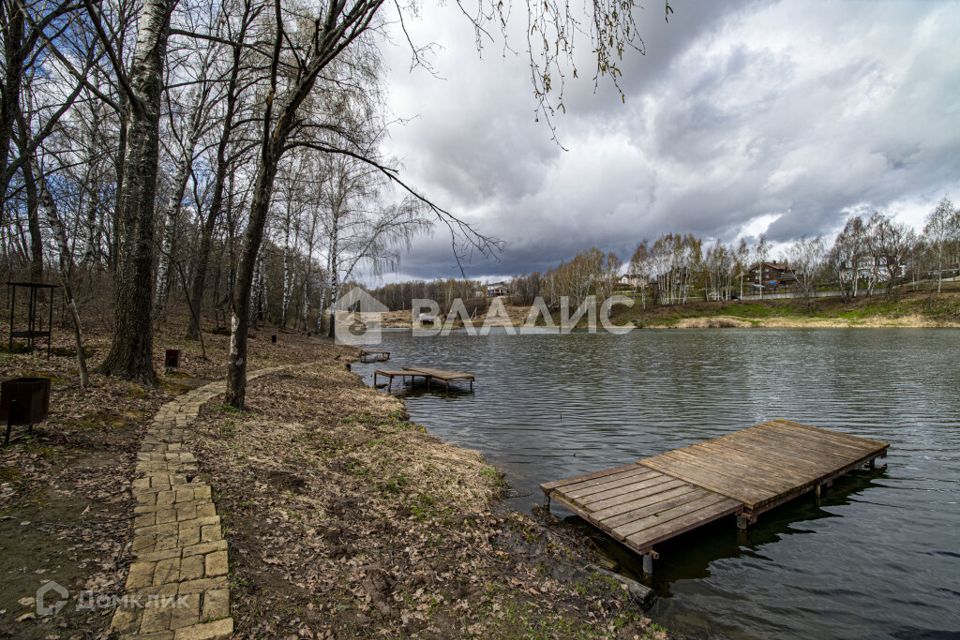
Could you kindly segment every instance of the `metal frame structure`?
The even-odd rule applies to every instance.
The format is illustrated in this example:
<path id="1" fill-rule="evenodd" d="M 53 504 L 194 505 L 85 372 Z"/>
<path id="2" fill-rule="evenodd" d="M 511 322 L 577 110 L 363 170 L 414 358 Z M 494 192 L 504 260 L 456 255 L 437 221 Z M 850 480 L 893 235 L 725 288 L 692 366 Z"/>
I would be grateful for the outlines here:
<path id="1" fill-rule="evenodd" d="M 51 356 L 53 305 L 53 290 L 60 287 L 59 285 L 43 283 L 7 281 L 8 291 L 10 300 L 9 331 L 8 347 L 12 351 L 14 338 L 27 338 L 27 350 L 32 351 L 36 348 L 36 338 L 47 338 L 47 357 Z M 14 329 L 16 302 L 16 294 L 18 288 L 28 289 L 28 306 L 27 329 L 18 331 Z M 38 293 L 43 289 L 50 290 L 47 330 L 43 330 L 42 317 L 38 319 Z"/>

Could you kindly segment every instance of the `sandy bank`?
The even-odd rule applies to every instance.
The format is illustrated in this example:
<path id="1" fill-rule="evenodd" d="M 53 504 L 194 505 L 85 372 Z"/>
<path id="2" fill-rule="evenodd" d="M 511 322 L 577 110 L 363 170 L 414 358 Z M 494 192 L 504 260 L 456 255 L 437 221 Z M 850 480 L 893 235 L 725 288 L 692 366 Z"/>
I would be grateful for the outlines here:
<path id="1" fill-rule="evenodd" d="M 788 316 L 750 319 L 739 318 L 734 316 L 716 316 L 685 318 L 671 324 L 650 325 L 649 328 L 690 328 L 694 329 L 715 328 L 800 328 L 808 329 L 821 328 L 959 328 L 960 323 L 939 321 L 915 314 L 907 316 L 895 317 L 879 316 L 853 319 L 841 318 L 813 318 L 796 316 L 792 317 Z"/>

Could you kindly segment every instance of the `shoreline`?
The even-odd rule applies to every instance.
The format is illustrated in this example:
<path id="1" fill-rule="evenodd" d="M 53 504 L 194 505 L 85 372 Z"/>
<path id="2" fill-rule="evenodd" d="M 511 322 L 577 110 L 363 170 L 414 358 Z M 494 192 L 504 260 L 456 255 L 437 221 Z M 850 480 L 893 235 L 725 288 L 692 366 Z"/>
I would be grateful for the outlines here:
<path id="1" fill-rule="evenodd" d="M 714 302 L 696 301 L 668 306 L 630 307 L 614 306 L 610 319 L 615 325 L 646 329 L 762 328 L 793 329 L 825 329 L 914 328 L 919 329 L 960 328 L 960 292 L 946 291 L 940 294 L 917 292 L 863 296 L 846 300 L 840 298 L 782 299 L 763 301 L 736 301 Z M 500 306 L 507 316 L 501 314 L 488 326 L 538 333 L 560 332 L 558 319 L 554 311 L 553 326 L 525 324 L 529 307 L 512 305 Z M 380 326 L 384 331 L 413 330 L 413 324 L 409 311 L 395 311 L 386 313 Z M 484 317 L 473 318 L 473 331 L 484 325 Z M 460 321 L 452 325 L 451 331 L 465 331 Z M 579 323 L 573 330 L 579 331 L 590 328 L 585 323 Z M 604 331 L 603 327 L 595 327 L 595 331 Z"/>
<path id="2" fill-rule="evenodd" d="M 531 636 L 663 640 L 668 634 L 648 618 L 638 597 L 647 594 L 645 587 L 610 572 L 588 538 L 561 520 L 537 512 L 529 516 L 504 505 L 504 475 L 475 451 L 443 441 L 409 419 L 403 401 L 369 388 L 346 365 L 357 356 L 356 349 L 281 331 L 278 344 L 260 338 L 251 343 L 252 369 L 311 361 L 311 367 L 278 371 L 249 382 L 247 411 L 226 409 L 219 395 L 202 404 L 186 435 L 184 447 L 196 455 L 197 481 L 209 485 L 228 551 L 230 612 L 234 638 L 291 637 L 315 638 L 422 637 L 526 638 Z M 220 377 L 228 339 L 205 333 L 209 360 L 199 359 L 198 344 L 181 342 L 179 326 L 161 341 L 184 349 L 179 371 L 165 372 L 157 363 L 161 386 L 153 389 L 93 373 L 88 390 L 78 388 L 68 335 L 56 336 L 57 353 L 49 361 L 22 354 L 2 354 L 0 367 L 6 375 L 41 375 L 53 378 L 50 418 L 29 436 L 18 432 L 12 445 L 0 451 L 0 573 L 11 580 L 0 599 L 0 634 L 33 640 L 74 633 L 107 633 L 114 611 L 81 608 L 84 594 L 120 598 L 130 577 L 135 524 L 133 489 L 138 453 L 160 406 Z M 37 580 L 54 580 L 69 590 L 67 605 L 53 617 L 34 614 Z M 109 337 L 95 332 L 88 341 L 97 354 L 104 353 Z M 45 536 L 43 549 L 35 548 L 27 532 Z"/>
<path id="3" fill-rule="evenodd" d="M 256 638 L 309 630 L 313 637 L 370 637 L 381 634 L 409 637 L 480 637 L 511 638 L 570 636 L 589 638 L 667 638 L 666 633 L 647 618 L 637 594 L 647 594 L 646 587 L 596 566 L 602 561 L 587 540 L 558 520 L 523 514 L 504 505 L 504 475 L 478 452 L 441 440 L 424 426 L 410 421 L 403 400 L 368 387 L 343 357 L 252 382 L 249 411 L 241 415 L 224 410 L 214 401 L 205 404 L 197 421 L 194 446 L 203 472 L 209 473 L 230 546 L 236 638 Z M 272 611 L 271 621 L 251 617 L 250 611 Z M 283 627 L 276 620 L 297 618 L 300 628 Z"/>
<path id="4" fill-rule="evenodd" d="M 756 328 L 779 329 L 951 329 L 960 328 L 960 322 L 941 322 L 915 316 L 907 317 L 892 317 L 878 316 L 854 320 L 839 318 L 810 318 L 785 316 L 763 319 L 746 319 L 735 316 L 700 316 L 681 319 L 674 324 L 655 324 L 637 328 L 652 329 L 711 329 L 738 328 L 745 329 Z"/>

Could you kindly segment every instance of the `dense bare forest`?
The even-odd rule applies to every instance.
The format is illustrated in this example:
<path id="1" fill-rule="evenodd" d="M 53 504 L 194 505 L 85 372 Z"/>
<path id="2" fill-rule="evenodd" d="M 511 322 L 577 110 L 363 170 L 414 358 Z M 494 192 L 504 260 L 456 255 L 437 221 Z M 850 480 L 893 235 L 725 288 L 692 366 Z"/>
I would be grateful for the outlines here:
<path id="1" fill-rule="evenodd" d="M 455 257 L 495 252 L 498 244 L 406 183 L 380 149 L 392 117 L 384 106 L 380 44 L 387 38 L 407 39 L 414 65 L 422 63 L 428 43 L 413 43 L 404 26 L 404 15 L 415 15 L 418 6 L 370 0 L 324 3 L 235 0 L 190 3 L 168 0 L 1 3 L 3 45 L 3 79 L 0 100 L 0 268 L 9 279 L 62 284 L 83 370 L 83 325 L 94 322 L 113 331 L 112 346 L 99 371 L 154 384 L 153 333 L 174 311 L 189 318 L 188 337 L 199 338 L 205 321 L 231 333 L 228 403 L 243 407 L 248 328 L 266 318 L 282 327 L 314 330 L 341 288 L 360 269 L 376 272 L 396 262 L 401 247 L 436 224 L 450 234 Z M 587 34 L 599 75 L 617 76 L 617 62 L 626 49 L 641 49 L 630 3 L 595 3 L 587 9 L 593 19 L 582 29 L 569 6 L 547 4 L 527 6 L 532 91 L 536 110 L 548 123 L 562 100 L 563 77 L 573 68 L 573 32 Z M 495 28 L 505 35 L 508 15 L 503 4 L 482 2 L 464 17 L 477 29 L 478 45 Z"/>

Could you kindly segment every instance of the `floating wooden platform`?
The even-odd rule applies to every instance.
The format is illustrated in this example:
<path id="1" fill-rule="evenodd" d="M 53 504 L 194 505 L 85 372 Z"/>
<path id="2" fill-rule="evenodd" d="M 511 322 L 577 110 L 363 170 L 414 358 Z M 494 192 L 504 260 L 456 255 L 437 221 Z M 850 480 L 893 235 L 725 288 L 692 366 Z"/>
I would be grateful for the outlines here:
<path id="1" fill-rule="evenodd" d="M 364 363 L 375 362 L 384 362 L 390 360 L 390 352 L 381 350 L 371 350 L 361 349 L 359 355 L 359 360 Z"/>
<path id="2" fill-rule="evenodd" d="M 755 521 L 759 514 L 810 491 L 819 492 L 837 477 L 886 455 L 889 444 L 784 420 L 773 420 L 708 441 L 639 460 L 631 464 L 541 485 L 548 500 L 556 500 L 590 523 L 636 552 L 652 558 L 654 545 L 724 517 L 736 514 L 738 527 L 744 528 Z"/>
<path id="3" fill-rule="evenodd" d="M 378 378 L 382 376 L 388 378 L 387 388 L 392 387 L 393 378 L 399 377 L 404 382 L 409 378 L 412 384 L 418 378 L 423 378 L 429 390 L 434 382 L 438 381 L 443 383 L 445 390 L 449 390 L 450 382 L 458 380 L 469 381 L 472 392 L 475 376 L 471 373 L 423 367 L 405 367 L 400 370 L 374 370 L 374 387 L 378 387 Z"/>

